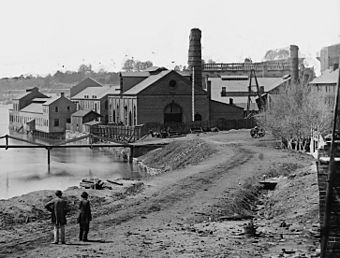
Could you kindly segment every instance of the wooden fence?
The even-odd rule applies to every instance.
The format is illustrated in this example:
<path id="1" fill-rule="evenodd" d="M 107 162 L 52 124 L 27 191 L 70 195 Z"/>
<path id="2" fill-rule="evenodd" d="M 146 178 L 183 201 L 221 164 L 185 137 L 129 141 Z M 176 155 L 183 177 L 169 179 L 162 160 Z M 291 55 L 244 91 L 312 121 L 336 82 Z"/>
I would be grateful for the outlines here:
<path id="1" fill-rule="evenodd" d="M 213 121 L 198 121 L 187 123 L 183 123 L 179 124 L 177 123 L 164 125 L 159 123 L 148 123 L 142 126 L 142 135 L 145 135 L 151 131 L 155 132 L 159 132 L 162 130 L 177 132 L 179 134 L 184 134 L 189 133 L 191 129 L 200 128 L 204 131 L 209 131 L 213 128 L 217 128 L 219 130 L 243 129 L 248 129 L 252 128 L 256 125 L 256 121 L 253 117 L 249 119 L 227 120 L 222 119 Z"/>
<path id="2" fill-rule="evenodd" d="M 97 125 L 92 127 L 91 127 L 90 131 L 91 133 L 100 137 L 106 138 L 108 141 L 112 141 L 122 143 L 129 143 L 134 142 L 142 137 L 142 126 L 130 126 L 108 125 Z"/>
<path id="3" fill-rule="evenodd" d="M 107 125 L 97 125 L 91 127 L 90 132 L 91 133 L 100 137 L 105 138 L 109 141 L 112 141 L 122 143 L 129 143 L 134 142 L 144 136 L 151 132 L 160 132 L 165 130 L 171 134 L 185 134 L 189 133 L 193 129 L 201 129 L 204 131 L 209 131 L 215 128 L 219 130 L 244 129 L 248 129 L 253 127 L 257 124 L 254 118 L 249 119 L 229 120 L 222 119 L 214 121 L 199 121 L 188 123 L 177 123 L 169 124 L 165 125 L 160 123 L 147 123 L 143 125 L 133 126 Z"/>

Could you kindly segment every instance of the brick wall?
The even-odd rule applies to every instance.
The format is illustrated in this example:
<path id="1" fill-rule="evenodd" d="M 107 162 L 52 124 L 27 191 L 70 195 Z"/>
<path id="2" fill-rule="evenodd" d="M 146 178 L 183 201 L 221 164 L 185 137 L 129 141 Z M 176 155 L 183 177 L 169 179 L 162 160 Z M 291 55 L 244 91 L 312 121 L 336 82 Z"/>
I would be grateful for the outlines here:
<path id="1" fill-rule="evenodd" d="M 192 116 L 191 95 L 175 95 L 170 97 L 165 95 L 156 97 L 154 96 L 142 96 L 138 98 L 138 115 L 137 113 L 138 120 L 138 124 L 149 122 L 164 123 L 164 110 L 167 105 L 173 102 L 178 105 L 182 108 L 182 122 L 187 123 L 192 120 Z M 195 97 L 195 114 L 198 113 L 201 115 L 203 121 L 205 120 L 209 120 L 208 103 L 208 98 L 204 95 L 200 95 Z"/>
<path id="2" fill-rule="evenodd" d="M 330 212 L 329 227 L 330 225 L 326 257 L 329 258 L 336 258 L 340 257 L 340 162 L 336 162 L 335 166 L 336 168 L 336 172 L 335 177 L 333 183 L 333 196 L 331 202 L 330 208 Z M 325 211 L 326 193 L 328 174 L 328 168 L 329 162 L 324 162 L 320 160 L 317 163 L 318 178 L 320 211 L 320 222 L 321 230 L 323 227 L 323 223 Z"/>

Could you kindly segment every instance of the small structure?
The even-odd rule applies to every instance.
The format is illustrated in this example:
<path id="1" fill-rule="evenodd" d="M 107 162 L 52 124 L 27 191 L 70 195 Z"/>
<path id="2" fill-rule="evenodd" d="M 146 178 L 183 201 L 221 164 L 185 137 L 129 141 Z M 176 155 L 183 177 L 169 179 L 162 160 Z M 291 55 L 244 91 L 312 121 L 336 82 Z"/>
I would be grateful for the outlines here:
<path id="1" fill-rule="evenodd" d="M 119 94 L 119 87 L 114 85 L 106 86 L 103 85 L 90 78 L 87 78 L 71 88 L 71 99 L 76 105 L 78 110 L 92 110 L 97 113 L 101 115 L 100 121 L 104 124 L 107 124 L 109 119 L 108 120 L 109 109 L 108 100 L 108 96 L 115 95 Z"/>
<path id="2" fill-rule="evenodd" d="M 91 121 L 96 121 L 94 122 L 101 123 L 98 121 L 101 116 L 100 114 L 92 110 L 79 110 L 77 111 L 71 115 L 71 129 L 72 131 L 81 132 L 87 132 L 86 127 L 85 129 L 85 124 Z"/>

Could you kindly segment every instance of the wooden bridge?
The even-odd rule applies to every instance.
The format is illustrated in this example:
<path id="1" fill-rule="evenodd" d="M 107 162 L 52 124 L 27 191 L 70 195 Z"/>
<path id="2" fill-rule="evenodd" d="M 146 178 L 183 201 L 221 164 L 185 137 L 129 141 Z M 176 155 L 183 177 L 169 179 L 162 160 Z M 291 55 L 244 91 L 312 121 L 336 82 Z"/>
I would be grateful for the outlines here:
<path id="1" fill-rule="evenodd" d="M 134 146 L 133 144 L 125 143 L 118 143 L 112 142 L 112 139 L 107 138 L 98 136 L 90 133 L 86 135 L 68 140 L 63 141 L 53 144 L 44 144 L 31 141 L 17 137 L 9 135 L 5 135 L 0 137 L 0 139 L 5 139 L 5 144 L 0 144 L 0 148 L 4 149 L 17 148 L 35 148 L 46 149 L 47 153 L 48 173 L 50 173 L 50 150 L 57 148 L 91 148 L 89 149 L 104 147 L 117 148 L 121 147 L 126 148 L 130 148 L 129 162 L 132 163 L 133 160 Z M 8 139 L 11 139 L 26 143 L 28 144 L 10 144 Z M 85 139 L 89 139 L 89 143 L 81 144 L 75 144 L 73 143 Z M 112 143 L 106 143 L 110 141 Z"/>

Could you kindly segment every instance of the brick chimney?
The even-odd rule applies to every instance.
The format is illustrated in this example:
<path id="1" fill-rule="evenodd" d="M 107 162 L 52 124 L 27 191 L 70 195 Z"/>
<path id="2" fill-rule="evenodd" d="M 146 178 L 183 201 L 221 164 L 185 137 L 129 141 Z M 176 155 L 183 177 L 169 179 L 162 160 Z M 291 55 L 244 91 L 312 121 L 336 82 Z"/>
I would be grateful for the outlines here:
<path id="1" fill-rule="evenodd" d="M 293 83 L 297 83 L 299 80 L 299 63 L 298 50 L 299 50 L 298 46 L 294 45 L 290 45 L 290 64 L 291 70 L 290 68 L 291 82 Z"/>
<path id="2" fill-rule="evenodd" d="M 188 67 L 191 73 L 193 73 L 192 72 L 194 68 L 194 76 L 192 77 L 193 81 L 194 79 L 195 87 L 202 88 L 202 67 L 201 46 L 201 30 L 197 28 L 192 28 L 191 31 L 189 38 L 189 42 L 188 61 Z"/>

